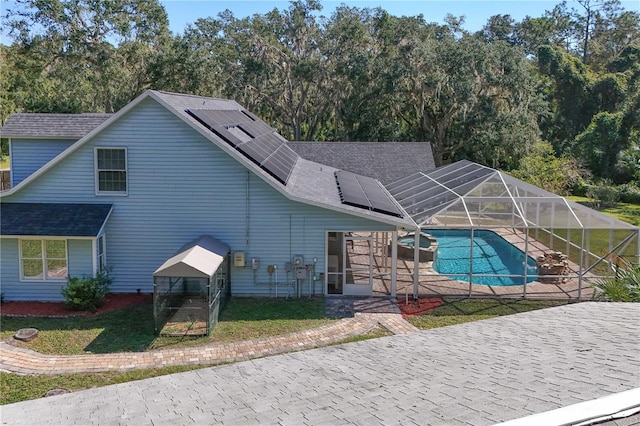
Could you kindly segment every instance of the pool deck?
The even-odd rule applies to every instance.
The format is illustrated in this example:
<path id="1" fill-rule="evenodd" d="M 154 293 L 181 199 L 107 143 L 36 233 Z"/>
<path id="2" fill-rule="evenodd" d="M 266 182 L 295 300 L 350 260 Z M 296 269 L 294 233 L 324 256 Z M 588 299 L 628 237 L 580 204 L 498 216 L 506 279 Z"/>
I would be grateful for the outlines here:
<path id="1" fill-rule="evenodd" d="M 419 271 L 419 294 L 422 298 L 431 296 L 513 298 L 568 300 L 591 300 L 593 296 L 592 284 L 594 276 L 588 273 L 583 275 L 581 285 L 577 277 L 579 266 L 569 260 L 570 278 L 561 283 L 543 283 L 536 281 L 531 282 L 524 286 L 520 285 L 510 286 L 492 286 L 473 284 L 463 281 L 451 279 L 434 271 L 431 262 L 420 262 Z M 500 235 L 506 240 L 524 252 L 527 244 L 527 252 L 530 257 L 535 258 L 545 253 L 553 250 L 530 237 L 527 242 L 523 233 L 507 229 L 491 229 Z M 411 260 L 397 259 L 397 296 L 402 297 L 407 293 L 410 297 L 413 293 L 413 278 L 414 262 Z M 365 265 L 369 260 L 362 254 L 367 252 L 356 246 L 368 243 L 360 240 L 349 252 L 349 258 L 352 265 Z M 389 277 L 374 277 L 373 295 L 389 295 L 391 291 Z M 375 255 L 374 260 L 376 267 L 384 264 L 383 256 Z"/>

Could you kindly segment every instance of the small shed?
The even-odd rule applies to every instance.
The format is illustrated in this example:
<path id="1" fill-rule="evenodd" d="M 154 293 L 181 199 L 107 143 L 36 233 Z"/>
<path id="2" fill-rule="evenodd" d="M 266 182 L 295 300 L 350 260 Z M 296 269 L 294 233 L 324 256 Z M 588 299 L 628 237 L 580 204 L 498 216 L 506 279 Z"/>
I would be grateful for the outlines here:
<path id="1" fill-rule="evenodd" d="M 155 332 L 160 335 L 209 335 L 217 322 L 219 313 L 228 299 L 230 293 L 229 282 L 229 260 L 230 246 L 210 236 L 205 235 L 182 246 L 174 256 L 165 261 L 154 273 L 154 312 Z"/>

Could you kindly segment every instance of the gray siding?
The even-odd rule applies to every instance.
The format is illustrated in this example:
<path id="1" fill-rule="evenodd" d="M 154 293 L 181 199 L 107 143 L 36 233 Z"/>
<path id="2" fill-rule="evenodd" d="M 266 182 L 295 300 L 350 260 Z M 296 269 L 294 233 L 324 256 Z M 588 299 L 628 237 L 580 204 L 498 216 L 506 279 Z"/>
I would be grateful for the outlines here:
<path id="1" fill-rule="evenodd" d="M 74 143 L 74 140 L 53 140 L 31 139 L 12 139 L 10 149 L 12 186 L 15 186 Z"/>
<path id="2" fill-rule="evenodd" d="M 61 289 L 66 285 L 66 281 L 44 281 L 40 282 L 30 281 L 20 281 L 19 239 L 14 238 L 0 238 L 0 245 L 1 254 L 0 258 L 1 276 L 1 290 L 4 300 L 39 300 L 62 301 Z M 74 240 L 67 240 L 67 258 L 69 275 L 79 277 L 92 275 L 93 267 L 91 240 Z"/>
<path id="3" fill-rule="evenodd" d="M 152 275 L 155 269 L 171 256 L 185 243 L 206 233 L 229 245 L 233 251 L 246 251 L 248 261 L 253 257 L 260 258 L 260 269 L 254 274 L 251 268 L 231 268 L 231 288 L 233 294 L 269 294 L 267 264 L 277 264 L 281 281 L 284 274 L 284 263 L 290 261 L 293 254 L 303 254 L 308 264 L 314 256 L 319 259 L 318 270 L 323 272 L 325 230 L 393 230 L 392 226 L 291 201 L 277 191 L 154 101 L 148 98 L 40 178 L 6 200 L 13 202 L 79 202 L 113 203 L 114 207 L 106 228 L 107 258 L 113 280 L 112 290 L 118 292 L 152 291 Z M 128 147 L 128 196 L 96 196 L 94 189 L 94 146 Z"/>

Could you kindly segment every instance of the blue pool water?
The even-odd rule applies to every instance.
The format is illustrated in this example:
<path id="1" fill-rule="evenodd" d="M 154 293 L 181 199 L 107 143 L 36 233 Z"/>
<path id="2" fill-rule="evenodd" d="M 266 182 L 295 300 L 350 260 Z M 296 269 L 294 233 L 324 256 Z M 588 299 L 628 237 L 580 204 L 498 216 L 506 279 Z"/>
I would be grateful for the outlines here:
<path id="1" fill-rule="evenodd" d="M 485 230 L 475 230 L 473 245 L 473 283 L 486 285 L 499 286 L 523 285 L 525 283 L 524 270 L 525 256 L 527 264 L 527 272 L 526 283 L 536 280 L 536 263 L 534 259 L 528 256 L 494 232 Z M 423 230 L 435 237 L 439 243 L 437 258 L 433 266 L 436 272 L 446 275 L 455 280 L 469 281 L 469 275 L 448 275 L 452 274 L 469 274 L 471 263 L 469 258 L 471 230 Z M 510 276 L 478 276 L 474 274 L 503 275 L 512 275 Z"/>

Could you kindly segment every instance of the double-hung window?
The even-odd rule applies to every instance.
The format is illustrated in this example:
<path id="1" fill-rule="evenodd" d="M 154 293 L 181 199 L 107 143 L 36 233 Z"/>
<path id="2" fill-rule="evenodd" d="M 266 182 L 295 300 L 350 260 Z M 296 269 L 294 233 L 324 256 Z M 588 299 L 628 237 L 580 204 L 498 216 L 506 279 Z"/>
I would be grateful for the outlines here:
<path id="1" fill-rule="evenodd" d="M 20 241 L 21 271 L 22 280 L 62 280 L 66 279 L 68 274 L 67 249 L 66 240 L 25 239 Z"/>
<path id="2" fill-rule="evenodd" d="M 127 152 L 126 148 L 110 148 L 96 147 L 95 152 L 96 184 L 96 193 L 104 195 L 126 195 L 128 190 L 127 185 Z"/>

